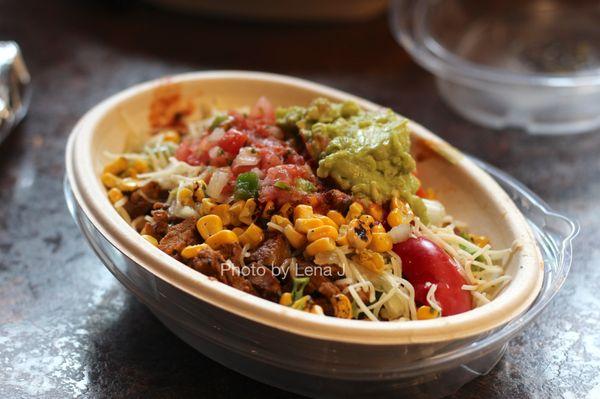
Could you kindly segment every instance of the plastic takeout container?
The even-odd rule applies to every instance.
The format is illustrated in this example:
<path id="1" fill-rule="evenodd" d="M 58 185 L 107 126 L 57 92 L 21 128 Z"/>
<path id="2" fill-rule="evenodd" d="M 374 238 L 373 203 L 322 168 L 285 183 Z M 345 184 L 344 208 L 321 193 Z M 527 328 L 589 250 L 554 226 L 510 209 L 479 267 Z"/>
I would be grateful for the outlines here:
<path id="1" fill-rule="evenodd" d="M 275 104 L 306 103 L 318 95 L 340 100 L 352 98 L 364 107 L 373 109 L 376 105 L 341 92 L 301 80 L 269 74 L 241 72 L 215 72 L 182 75 L 141 85 L 127 90 L 100 104 L 80 121 L 73 131 L 67 149 L 65 191 L 70 210 L 89 243 L 110 271 L 160 318 L 166 326 L 196 349 L 224 365 L 265 383 L 312 396 L 383 396 L 437 397 L 451 393 L 473 378 L 489 371 L 501 356 L 509 339 L 520 331 L 540 312 L 562 285 L 571 261 L 571 241 L 576 232 L 576 224 L 551 211 L 544 203 L 513 180 L 488 166 L 463 158 L 457 165 L 441 164 L 436 160 L 419 164 L 423 179 L 444 185 L 449 181 L 460 182 L 466 186 L 453 189 L 447 204 L 450 210 L 478 230 L 504 243 L 517 237 L 525 243 L 511 267 L 514 279 L 493 303 L 463 314 L 440 319 L 405 323 L 378 323 L 322 317 L 286 308 L 246 294 L 212 280 L 188 268 L 149 245 L 111 209 L 98 178 L 103 162 L 103 150 L 121 150 L 137 133 L 133 122 L 147 119 L 147 106 L 154 90 L 164 84 L 179 85 L 186 94 L 201 98 L 223 108 L 251 104 L 261 95 L 267 95 Z M 418 125 L 410 122 L 415 138 L 443 144 L 441 140 Z M 469 192 L 480 195 L 479 201 L 464 202 Z M 451 180 L 441 175 L 452 173 Z"/>
<path id="2" fill-rule="evenodd" d="M 598 27 L 600 12 L 597 2 L 589 0 L 577 1 L 555 0 L 508 1 L 491 3 L 472 0 L 393 0 L 390 5 L 390 24 L 395 37 L 417 62 L 436 76 L 440 94 L 452 108 L 471 121 L 493 128 L 516 127 L 537 134 L 566 134 L 588 131 L 600 127 L 600 31 Z"/>

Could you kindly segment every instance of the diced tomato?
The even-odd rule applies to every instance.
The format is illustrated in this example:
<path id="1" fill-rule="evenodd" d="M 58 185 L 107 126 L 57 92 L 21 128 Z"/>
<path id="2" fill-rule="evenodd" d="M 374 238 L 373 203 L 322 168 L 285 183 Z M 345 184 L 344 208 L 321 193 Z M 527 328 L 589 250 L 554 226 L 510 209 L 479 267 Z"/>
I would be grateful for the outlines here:
<path id="1" fill-rule="evenodd" d="M 307 198 L 307 194 L 296 187 L 296 180 L 300 178 L 307 180 L 313 183 L 315 182 L 315 176 L 307 165 L 290 165 L 288 164 L 275 166 L 268 169 L 265 177 L 262 182 L 259 198 L 260 202 L 272 201 L 280 206 L 288 202 L 295 203 L 304 202 Z"/>
<path id="2" fill-rule="evenodd" d="M 218 142 L 218 145 L 224 150 L 233 155 L 237 155 L 241 147 L 243 147 L 247 140 L 248 136 L 240 131 L 232 128 L 228 130 Z"/>
<path id="3" fill-rule="evenodd" d="M 211 147 L 211 150 L 216 152 L 216 156 L 211 156 L 209 151 L 209 159 L 208 164 L 212 166 L 221 167 L 230 165 L 233 159 L 234 155 L 231 154 L 225 151 L 221 148 L 217 146 Z M 216 147 L 219 151 L 214 151 Z"/>
<path id="4" fill-rule="evenodd" d="M 283 159 L 278 155 L 276 149 L 271 147 L 260 148 L 259 153 L 261 158 L 260 165 L 261 170 L 268 170 L 273 167 L 283 164 Z"/>
<path id="5" fill-rule="evenodd" d="M 183 140 L 176 151 L 175 156 L 178 160 L 182 161 L 194 166 L 203 164 L 207 164 L 209 160 L 208 149 L 205 149 L 206 143 L 204 140 L 196 138 L 188 138 Z"/>
<path id="6" fill-rule="evenodd" d="M 262 126 L 257 126 L 256 132 L 259 136 L 264 137 L 269 137 L 279 139 L 283 139 L 284 137 L 284 133 L 279 127 L 271 125 L 260 125 Z"/>
<path id="7" fill-rule="evenodd" d="M 415 301 L 420 305 L 429 305 L 426 299 L 430 284 L 436 284 L 435 298 L 441 307 L 443 316 L 449 316 L 465 312 L 472 309 L 472 302 L 471 295 L 468 291 L 462 290 L 462 286 L 467 283 L 460 271 L 459 267 L 451 257 L 433 242 L 423 237 L 411 238 L 403 242 L 394 245 L 393 250 L 402 258 L 402 275 L 415 287 Z"/>

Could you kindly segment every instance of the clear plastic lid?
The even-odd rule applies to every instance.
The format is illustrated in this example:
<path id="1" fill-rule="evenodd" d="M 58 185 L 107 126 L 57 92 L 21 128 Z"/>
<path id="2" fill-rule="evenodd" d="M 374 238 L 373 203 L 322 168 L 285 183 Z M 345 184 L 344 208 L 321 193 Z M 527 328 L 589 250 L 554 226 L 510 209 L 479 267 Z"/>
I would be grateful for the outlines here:
<path id="1" fill-rule="evenodd" d="M 600 10 L 596 1 L 532 0 L 525 2 L 515 0 L 491 3 L 472 0 L 393 0 L 390 4 L 390 26 L 397 40 L 417 62 L 436 76 L 439 92 L 450 106 L 463 116 L 477 123 L 494 128 L 517 127 L 535 134 L 571 134 L 600 128 L 600 32 L 598 25 Z"/>

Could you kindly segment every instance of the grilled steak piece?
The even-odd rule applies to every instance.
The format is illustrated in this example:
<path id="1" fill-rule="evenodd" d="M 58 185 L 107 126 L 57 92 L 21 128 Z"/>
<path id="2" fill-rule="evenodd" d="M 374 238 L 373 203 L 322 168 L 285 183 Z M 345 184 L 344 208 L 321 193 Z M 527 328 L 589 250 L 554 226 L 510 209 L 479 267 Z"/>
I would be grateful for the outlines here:
<path id="1" fill-rule="evenodd" d="M 152 219 L 150 223 L 151 230 L 153 234 L 152 235 L 158 238 L 162 238 L 167 234 L 169 226 L 169 216 L 168 211 L 161 209 L 151 211 Z"/>
<path id="2" fill-rule="evenodd" d="M 278 233 L 267 239 L 253 252 L 249 258 L 249 262 L 258 263 L 268 267 L 272 265 L 279 267 L 285 260 L 291 257 L 291 251 L 288 243 L 284 236 Z"/>
<path id="3" fill-rule="evenodd" d="M 225 260 L 230 259 L 236 266 L 240 267 L 242 263 L 241 264 L 242 246 L 238 243 L 228 244 L 222 245 L 219 249 L 219 251 L 222 255 Z"/>
<path id="4" fill-rule="evenodd" d="M 281 285 L 278 279 L 273 274 L 271 270 L 263 265 L 255 263 L 250 264 L 251 272 L 248 278 L 254 288 L 259 294 L 263 298 L 276 302 L 277 302 L 281 293 Z"/>
<path id="5" fill-rule="evenodd" d="M 194 269 L 208 276 L 216 279 L 223 283 L 245 292 L 255 295 L 257 295 L 257 293 L 248 279 L 238 273 L 229 265 L 225 264 L 225 259 L 220 252 L 210 249 L 206 249 L 199 252 L 199 254 L 188 262 L 188 265 Z"/>
<path id="6" fill-rule="evenodd" d="M 169 227 L 167 233 L 159 242 L 159 248 L 164 252 L 172 256 L 176 256 L 187 246 L 196 244 L 200 242 L 200 237 L 197 231 L 196 226 L 197 217 L 190 217 L 179 223 Z"/>
<path id="7" fill-rule="evenodd" d="M 145 215 L 153 209 L 153 205 L 157 202 L 159 202 L 166 196 L 164 191 L 162 190 L 157 182 L 152 181 L 132 192 L 127 202 L 124 206 L 124 209 L 128 212 L 129 216 L 133 219 L 139 216 Z"/>
<path id="8" fill-rule="evenodd" d="M 338 211 L 342 213 L 346 213 L 348 209 L 352 202 L 352 197 L 349 195 L 337 189 L 330 189 L 322 194 L 323 205 L 325 209 L 329 210 L 333 209 Z"/>
<path id="9" fill-rule="evenodd" d="M 224 259 L 220 253 L 211 249 L 205 249 L 207 250 L 200 251 L 197 256 L 188 261 L 188 265 L 193 269 L 206 275 L 212 277 L 222 280 L 217 277 L 219 276 L 220 266 L 219 265 L 223 263 Z"/>

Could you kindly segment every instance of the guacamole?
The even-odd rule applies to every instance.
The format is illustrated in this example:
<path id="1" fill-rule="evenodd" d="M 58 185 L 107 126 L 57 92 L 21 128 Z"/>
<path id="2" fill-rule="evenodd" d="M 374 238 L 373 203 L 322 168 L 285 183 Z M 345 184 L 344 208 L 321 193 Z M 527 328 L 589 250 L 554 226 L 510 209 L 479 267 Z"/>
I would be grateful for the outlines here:
<path id="1" fill-rule="evenodd" d="M 302 138 L 310 155 L 318 164 L 317 175 L 322 178 L 330 178 L 344 190 L 348 191 L 357 197 L 380 203 L 385 202 L 396 196 L 406 201 L 417 215 L 426 220 L 425 207 L 421 199 L 415 194 L 421 184 L 414 174 L 416 164 L 410 153 L 410 138 L 407 121 L 390 110 L 370 111 L 363 111 L 354 102 L 333 103 L 325 99 L 315 99 L 308 107 L 279 108 L 276 113 L 278 125 L 284 129 L 297 132 Z"/>

